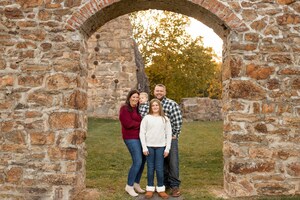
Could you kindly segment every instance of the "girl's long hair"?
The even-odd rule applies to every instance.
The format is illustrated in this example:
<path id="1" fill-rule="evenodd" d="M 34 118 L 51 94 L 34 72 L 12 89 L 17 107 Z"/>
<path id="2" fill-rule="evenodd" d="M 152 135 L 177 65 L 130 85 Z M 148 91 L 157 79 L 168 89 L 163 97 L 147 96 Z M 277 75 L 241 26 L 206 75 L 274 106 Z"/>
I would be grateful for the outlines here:
<path id="1" fill-rule="evenodd" d="M 164 120 L 165 122 L 166 120 L 165 113 L 164 113 L 160 100 L 156 98 L 155 98 L 150 101 L 150 105 L 149 108 L 150 106 L 149 113 L 151 116 L 153 113 L 152 107 L 153 103 L 156 103 L 154 102 L 158 103 L 159 107 L 159 114 Z"/>
<path id="2" fill-rule="evenodd" d="M 132 90 L 130 90 L 126 98 L 125 104 L 127 107 L 129 112 L 132 112 L 133 110 L 133 109 L 130 104 L 130 99 L 132 95 L 137 94 L 139 95 L 140 94 L 138 90 L 134 89 Z"/>

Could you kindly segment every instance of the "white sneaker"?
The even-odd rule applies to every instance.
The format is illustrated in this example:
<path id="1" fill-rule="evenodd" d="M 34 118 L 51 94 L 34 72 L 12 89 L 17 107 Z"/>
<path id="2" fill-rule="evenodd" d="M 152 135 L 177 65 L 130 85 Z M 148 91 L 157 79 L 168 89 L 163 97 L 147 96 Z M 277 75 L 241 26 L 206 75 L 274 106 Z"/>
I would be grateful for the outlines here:
<path id="1" fill-rule="evenodd" d="M 133 186 L 126 185 L 125 190 L 129 195 L 135 197 L 139 195 L 135 192 L 135 191 L 133 187 Z"/>
<path id="2" fill-rule="evenodd" d="M 135 191 L 139 193 L 145 193 L 145 190 L 142 189 L 138 183 L 134 183 L 133 188 L 134 186 Z"/>

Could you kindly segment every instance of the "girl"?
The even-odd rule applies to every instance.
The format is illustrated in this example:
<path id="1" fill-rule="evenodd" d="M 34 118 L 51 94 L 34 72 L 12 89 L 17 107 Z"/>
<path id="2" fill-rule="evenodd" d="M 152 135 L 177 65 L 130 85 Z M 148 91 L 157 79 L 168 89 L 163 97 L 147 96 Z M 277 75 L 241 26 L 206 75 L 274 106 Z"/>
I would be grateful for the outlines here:
<path id="1" fill-rule="evenodd" d="M 164 158 L 168 156 L 171 145 L 171 134 L 172 134 L 170 121 L 164 114 L 161 103 L 158 99 L 152 99 L 150 102 L 150 107 L 149 114 L 144 117 L 141 123 L 140 134 L 140 138 L 143 150 L 143 154 L 146 156 L 147 162 L 147 175 L 146 198 L 151 198 L 155 190 L 154 183 L 154 171 L 156 172 L 157 180 L 157 185 L 156 190 L 158 193 L 158 195 L 164 199 L 168 198 L 168 196 L 165 192 L 164 179 Z"/>

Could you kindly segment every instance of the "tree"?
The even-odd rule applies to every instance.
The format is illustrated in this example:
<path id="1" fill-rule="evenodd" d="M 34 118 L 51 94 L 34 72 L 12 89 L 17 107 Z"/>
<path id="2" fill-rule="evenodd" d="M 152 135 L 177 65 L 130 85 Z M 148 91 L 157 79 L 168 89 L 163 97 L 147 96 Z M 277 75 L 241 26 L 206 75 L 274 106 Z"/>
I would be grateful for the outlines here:
<path id="1" fill-rule="evenodd" d="M 221 67 L 222 63 L 218 63 L 216 67 L 215 73 L 213 78 L 209 80 L 209 86 L 207 90 L 208 94 L 209 97 L 213 99 L 221 99 L 222 97 L 222 82 L 221 75 L 222 77 L 221 71 Z"/>
<path id="2" fill-rule="evenodd" d="M 153 90 L 154 86 L 159 83 L 166 84 L 168 96 L 178 102 L 185 97 L 203 96 L 200 91 L 206 91 L 206 94 L 209 86 L 209 81 L 214 77 L 217 64 L 213 59 L 214 54 L 211 48 L 204 48 L 201 36 L 194 39 L 187 33 L 186 28 L 190 23 L 190 19 L 186 16 L 171 12 L 165 11 L 149 10 L 151 11 L 142 11 L 131 14 L 131 19 L 133 26 L 133 31 L 134 37 L 138 44 L 145 63 L 145 71 L 149 79 L 151 92 Z"/>

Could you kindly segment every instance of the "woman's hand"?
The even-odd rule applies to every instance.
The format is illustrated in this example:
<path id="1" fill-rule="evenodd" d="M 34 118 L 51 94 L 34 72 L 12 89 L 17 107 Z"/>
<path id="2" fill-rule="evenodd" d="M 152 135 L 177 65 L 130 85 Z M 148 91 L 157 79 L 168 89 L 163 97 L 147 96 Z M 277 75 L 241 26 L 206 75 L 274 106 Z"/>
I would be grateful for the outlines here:
<path id="1" fill-rule="evenodd" d="M 149 155 L 149 151 L 145 151 L 142 153 L 146 156 Z"/>
<path id="2" fill-rule="evenodd" d="M 166 158 L 169 154 L 169 152 L 164 152 L 164 158 Z"/>

